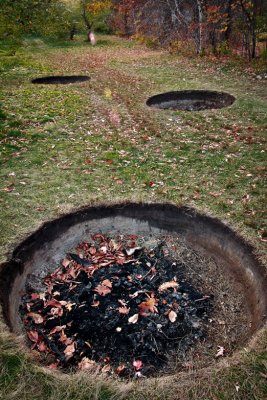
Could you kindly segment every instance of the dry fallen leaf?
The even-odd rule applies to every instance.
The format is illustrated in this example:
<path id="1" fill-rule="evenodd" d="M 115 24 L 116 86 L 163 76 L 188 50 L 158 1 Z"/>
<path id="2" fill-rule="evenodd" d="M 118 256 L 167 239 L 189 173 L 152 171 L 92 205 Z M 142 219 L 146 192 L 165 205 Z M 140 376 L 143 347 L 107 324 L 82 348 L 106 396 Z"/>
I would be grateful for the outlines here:
<path id="1" fill-rule="evenodd" d="M 96 363 L 95 361 L 88 359 L 90 358 L 84 357 L 78 364 L 79 371 L 80 370 L 91 370 L 95 369 L 97 364 Z"/>
<path id="2" fill-rule="evenodd" d="M 123 374 L 123 372 L 124 372 L 126 368 L 125 364 L 123 364 L 119 365 L 116 369 L 115 372 L 119 375 Z"/>
<path id="3" fill-rule="evenodd" d="M 173 280 L 174 281 L 165 282 L 159 286 L 158 291 L 161 292 L 170 288 L 177 288 L 179 286 L 177 282 Z"/>
<path id="4" fill-rule="evenodd" d="M 129 297 L 132 298 L 136 298 L 140 293 L 144 293 L 144 291 L 143 290 L 139 290 L 139 291 L 134 292 L 136 293 L 130 294 L 129 293 Z"/>
<path id="5" fill-rule="evenodd" d="M 42 341 L 43 342 L 38 343 L 37 346 L 38 350 L 41 352 L 48 352 L 48 348 L 46 344 Z"/>
<path id="6" fill-rule="evenodd" d="M 105 279 L 102 283 L 104 285 L 110 288 L 112 288 L 112 283 L 109 279 Z"/>
<path id="7" fill-rule="evenodd" d="M 175 311 L 171 310 L 168 315 L 169 320 L 173 323 L 176 321 L 177 317 L 177 315 Z"/>
<path id="8" fill-rule="evenodd" d="M 94 290 L 95 291 L 101 295 L 104 296 L 109 293 L 111 292 L 112 284 L 110 280 L 107 279 L 103 281 L 101 285 L 100 283 Z"/>
<path id="9" fill-rule="evenodd" d="M 62 266 L 67 267 L 71 262 L 71 261 L 67 259 L 63 259 L 62 262 Z"/>
<path id="10" fill-rule="evenodd" d="M 139 314 L 135 314 L 127 320 L 129 321 L 127 322 L 135 324 L 138 320 L 139 316 Z"/>
<path id="11" fill-rule="evenodd" d="M 225 350 L 223 346 L 218 346 L 218 350 L 216 355 L 214 356 L 217 358 L 225 355 Z"/>
<path id="12" fill-rule="evenodd" d="M 62 325 L 64 326 L 57 326 L 52 329 L 49 334 L 50 335 L 55 334 L 53 333 L 61 332 L 65 327 L 66 329 L 66 325 Z"/>
<path id="13" fill-rule="evenodd" d="M 39 337 L 37 332 L 35 331 L 30 330 L 30 331 L 27 332 L 27 335 L 30 340 L 35 343 L 37 342 Z"/>
<path id="14" fill-rule="evenodd" d="M 109 365 L 105 365 L 101 370 L 101 372 L 106 373 L 110 372 L 111 370 L 111 366 Z"/>
<path id="15" fill-rule="evenodd" d="M 143 302 L 139 305 L 138 304 L 140 314 L 144 316 L 145 316 L 149 313 L 153 313 L 158 312 L 157 308 L 156 306 L 157 302 L 156 298 L 152 297 L 152 296 L 150 297 L 148 296 L 147 300 Z"/>
<path id="16" fill-rule="evenodd" d="M 64 351 L 65 357 L 67 362 L 72 356 L 73 358 L 73 355 L 75 351 L 75 342 L 73 342 L 73 343 L 67 346 Z"/>
<path id="17" fill-rule="evenodd" d="M 124 307 L 119 307 L 118 309 L 119 313 L 124 314 L 128 314 L 130 310 L 130 308 Z"/>
<path id="18" fill-rule="evenodd" d="M 42 324 L 44 320 L 42 316 L 40 314 L 31 312 L 27 314 L 28 316 L 32 318 L 35 324 Z"/>

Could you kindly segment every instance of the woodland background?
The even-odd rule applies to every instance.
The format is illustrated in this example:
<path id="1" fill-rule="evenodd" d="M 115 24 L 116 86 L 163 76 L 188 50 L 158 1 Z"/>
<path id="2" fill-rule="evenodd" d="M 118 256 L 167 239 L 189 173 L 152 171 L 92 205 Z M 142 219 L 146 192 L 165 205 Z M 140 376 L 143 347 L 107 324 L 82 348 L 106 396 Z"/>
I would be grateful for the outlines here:
<path id="1" fill-rule="evenodd" d="M 168 48 L 171 53 L 205 54 L 226 55 L 236 54 L 250 60 L 258 57 L 267 58 L 267 2 L 263 0 L 125 0 L 9 0 L 1 0 L 0 27 L 0 41 L 8 41 L 13 48 L 20 45 L 22 37 L 35 35 L 45 37 L 69 38 L 74 39 L 76 34 L 81 33 L 86 29 L 88 34 L 92 31 L 104 33 L 113 33 L 126 37 L 132 37 L 152 48 L 163 47 Z"/>

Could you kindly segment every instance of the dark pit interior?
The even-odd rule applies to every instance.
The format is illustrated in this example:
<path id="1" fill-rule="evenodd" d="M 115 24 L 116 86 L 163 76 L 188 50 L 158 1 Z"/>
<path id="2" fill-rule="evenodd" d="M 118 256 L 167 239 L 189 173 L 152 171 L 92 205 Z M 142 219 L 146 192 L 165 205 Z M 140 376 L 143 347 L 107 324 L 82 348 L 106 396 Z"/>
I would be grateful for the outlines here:
<path id="1" fill-rule="evenodd" d="M 192 283 L 195 289 L 201 296 L 212 295 L 214 302 L 212 311 L 209 315 L 207 338 L 203 341 L 195 344 L 183 360 L 177 360 L 165 371 L 173 373 L 182 369 L 185 362 L 197 358 L 193 355 L 203 353 L 202 359 L 196 367 L 200 368 L 216 361 L 217 346 L 223 346 L 226 350 L 226 355 L 230 355 L 244 345 L 265 322 L 267 307 L 267 279 L 265 270 L 254 255 L 252 247 L 227 226 L 218 220 L 198 213 L 192 209 L 165 204 L 136 204 L 128 203 L 109 206 L 97 206 L 85 208 L 46 223 L 17 247 L 8 261 L 1 265 L 0 276 L 0 294 L 4 315 L 12 332 L 26 336 L 19 312 L 22 297 L 25 293 L 27 285 L 32 285 L 35 291 L 42 290 L 42 279 L 53 272 L 71 250 L 80 243 L 95 233 L 107 235 L 124 235 L 129 234 L 144 238 L 147 246 L 159 238 L 164 238 L 173 250 L 173 257 L 184 266 L 183 272 Z M 171 275 L 165 276 L 164 281 L 170 281 Z M 101 279 L 105 278 L 101 269 Z"/>
<path id="2" fill-rule="evenodd" d="M 187 111 L 198 111 L 208 109 L 217 109 L 229 106 L 233 104 L 235 100 L 235 97 L 227 93 L 214 91 L 196 90 L 187 90 L 183 91 L 173 91 L 160 94 L 151 97 L 147 100 L 146 104 L 150 107 L 162 109 L 182 110 Z"/>
<path id="3" fill-rule="evenodd" d="M 31 82 L 34 84 L 66 84 L 77 83 L 86 81 L 90 80 L 90 77 L 88 76 L 48 76 L 46 77 L 42 77 L 34 79 Z"/>

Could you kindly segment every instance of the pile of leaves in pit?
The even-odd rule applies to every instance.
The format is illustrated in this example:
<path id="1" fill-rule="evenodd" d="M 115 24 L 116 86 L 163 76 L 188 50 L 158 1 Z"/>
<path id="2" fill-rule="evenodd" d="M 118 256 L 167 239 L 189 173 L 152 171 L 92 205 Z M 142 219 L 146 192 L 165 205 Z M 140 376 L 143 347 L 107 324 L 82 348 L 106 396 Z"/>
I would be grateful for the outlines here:
<path id="1" fill-rule="evenodd" d="M 211 296 L 201 294 L 184 278 L 181 266 L 168 257 L 164 242 L 160 242 L 153 250 L 137 246 L 136 235 L 119 236 L 112 239 L 101 234 L 94 234 L 89 242 L 82 242 L 62 260 L 61 265 L 44 279 L 44 292 L 40 293 L 29 292 L 23 297 L 20 309 L 29 340 L 32 342 L 32 347 L 43 353 L 53 355 L 54 360 L 50 367 L 68 369 L 76 366 L 81 370 L 89 370 L 96 373 L 105 372 L 128 376 L 147 376 L 164 367 L 171 356 L 176 357 L 185 353 L 194 342 L 205 336 L 205 322 L 212 307 Z"/>

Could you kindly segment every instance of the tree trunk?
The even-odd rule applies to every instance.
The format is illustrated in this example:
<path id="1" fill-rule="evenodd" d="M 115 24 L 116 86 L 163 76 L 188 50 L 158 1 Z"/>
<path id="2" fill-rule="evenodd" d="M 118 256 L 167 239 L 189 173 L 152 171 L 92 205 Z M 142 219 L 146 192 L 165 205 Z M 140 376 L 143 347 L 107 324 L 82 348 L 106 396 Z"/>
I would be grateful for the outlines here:
<path id="1" fill-rule="evenodd" d="M 86 27 L 88 32 L 87 35 L 87 39 L 90 43 L 91 42 L 90 37 L 91 31 L 92 33 L 92 28 L 93 24 L 90 22 L 86 13 L 86 5 L 84 1 L 82 1 L 82 16 Z"/>
<path id="2" fill-rule="evenodd" d="M 197 0 L 198 18 L 198 39 L 197 50 L 197 54 L 201 55 L 203 52 L 203 24 L 204 16 L 202 2 L 201 0 Z"/>

